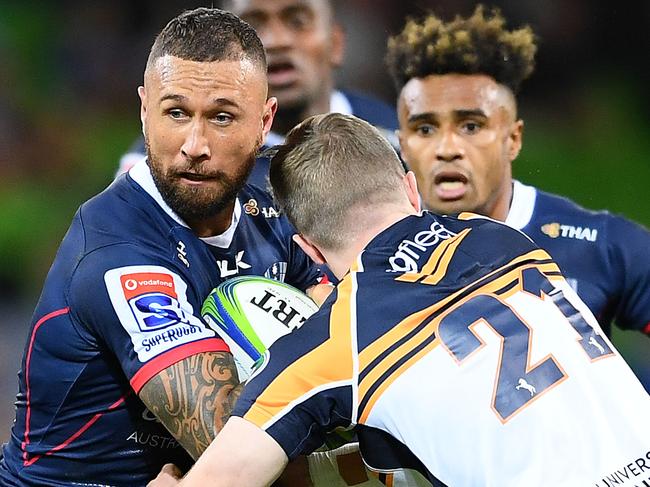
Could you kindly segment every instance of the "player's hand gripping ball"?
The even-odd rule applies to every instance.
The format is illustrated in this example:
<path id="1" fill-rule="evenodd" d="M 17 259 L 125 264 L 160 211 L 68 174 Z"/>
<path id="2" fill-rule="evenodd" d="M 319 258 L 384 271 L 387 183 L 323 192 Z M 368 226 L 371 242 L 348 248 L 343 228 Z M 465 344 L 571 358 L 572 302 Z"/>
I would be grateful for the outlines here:
<path id="1" fill-rule="evenodd" d="M 273 280 L 256 276 L 241 276 L 223 282 L 209 294 L 202 307 L 201 314 L 208 325 L 212 327 L 229 346 L 236 363 L 240 381 L 244 382 L 250 377 L 257 363 L 271 344 L 282 336 L 301 326 L 307 318 L 319 308 L 306 294 L 286 284 Z"/>

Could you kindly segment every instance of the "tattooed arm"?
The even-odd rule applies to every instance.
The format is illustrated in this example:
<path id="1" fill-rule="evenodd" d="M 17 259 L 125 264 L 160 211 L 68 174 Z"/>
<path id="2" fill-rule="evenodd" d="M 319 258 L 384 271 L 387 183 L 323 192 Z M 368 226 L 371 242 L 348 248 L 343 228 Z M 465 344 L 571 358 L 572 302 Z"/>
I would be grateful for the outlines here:
<path id="1" fill-rule="evenodd" d="M 196 460 L 207 447 L 224 425 L 231 412 L 243 386 L 239 381 L 233 357 L 229 352 L 203 352 L 180 361 L 160 372 L 146 383 L 139 393 L 140 398 L 192 457 Z"/>
<path id="2" fill-rule="evenodd" d="M 208 446 L 225 424 L 243 388 L 239 381 L 233 357 L 229 352 L 203 352 L 187 358 L 165 369 L 149 380 L 141 390 L 139 396 L 150 411 L 152 411 L 195 461 Z M 308 463 L 306 457 L 302 457 L 290 464 L 273 487 L 307 487 L 313 485 L 310 477 Z M 173 485 L 170 481 L 164 485 Z M 163 470 L 162 474 L 169 474 Z"/>

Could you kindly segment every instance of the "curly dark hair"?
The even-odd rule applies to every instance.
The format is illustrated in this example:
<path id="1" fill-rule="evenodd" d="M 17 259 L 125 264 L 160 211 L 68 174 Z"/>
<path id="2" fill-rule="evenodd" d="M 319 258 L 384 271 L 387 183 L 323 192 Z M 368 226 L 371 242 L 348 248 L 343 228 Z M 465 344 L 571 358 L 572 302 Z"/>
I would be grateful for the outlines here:
<path id="1" fill-rule="evenodd" d="M 386 61 L 390 72 L 398 91 L 413 77 L 424 77 L 434 74 L 485 74 L 511 89 L 513 93 L 517 92 L 522 81 L 534 71 L 534 57 L 537 49 L 535 36 L 528 25 L 516 30 L 508 30 L 504 27 L 506 22 L 499 9 L 493 8 L 487 11 L 483 5 L 478 5 L 471 16 L 467 18 L 456 16 L 453 20 L 446 23 L 432 13 L 421 20 L 409 19 L 401 33 L 389 39 Z"/>

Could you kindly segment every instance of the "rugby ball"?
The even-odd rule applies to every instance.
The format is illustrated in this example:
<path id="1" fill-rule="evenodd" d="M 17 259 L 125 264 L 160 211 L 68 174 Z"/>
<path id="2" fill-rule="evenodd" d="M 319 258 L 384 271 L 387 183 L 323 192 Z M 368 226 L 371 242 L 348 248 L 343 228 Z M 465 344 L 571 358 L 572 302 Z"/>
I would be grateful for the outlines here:
<path id="1" fill-rule="evenodd" d="M 291 286 L 281 282 L 257 276 L 241 276 L 227 280 L 214 289 L 204 301 L 201 313 L 207 324 L 217 332 L 229 346 L 236 362 L 240 381 L 243 382 L 248 379 L 254 370 L 256 364 L 270 345 L 276 340 L 302 325 L 319 307 L 306 294 Z"/>

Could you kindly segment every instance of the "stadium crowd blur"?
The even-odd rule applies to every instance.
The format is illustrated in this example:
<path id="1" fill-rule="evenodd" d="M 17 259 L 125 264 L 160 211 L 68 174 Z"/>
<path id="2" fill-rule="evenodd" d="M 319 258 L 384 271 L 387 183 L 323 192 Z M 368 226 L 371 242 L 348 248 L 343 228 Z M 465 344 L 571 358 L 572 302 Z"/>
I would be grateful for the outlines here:
<path id="1" fill-rule="evenodd" d="M 68 0 L 54 4 L 31 1 L 0 3 L 0 442 L 7 438 L 17 384 L 16 377 L 31 311 L 56 249 L 78 205 L 111 182 L 119 158 L 140 131 L 138 88 L 151 39 L 166 21 L 185 8 L 219 3 L 162 0 L 101 2 Z M 530 24 L 540 37 L 536 72 L 524 84 L 518 99 L 525 124 L 523 152 L 513 165 L 516 179 L 568 197 L 592 209 L 606 208 L 650 227 L 650 204 L 647 187 L 650 183 L 650 67 L 647 62 L 650 43 L 650 1 L 636 0 L 621 3 L 602 0 L 496 0 L 485 4 L 500 7 L 513 26 Z M 346 30 L 347 52 L 337 78 L 340 88 L 364 91 L 393 104 L 396 95 L 383 62 L 387 36 L 399 31 L 406 16 L 421 14 L 431 9 L 444 16 L 471 13 L 476 2 L 468 0 L 349 0 L 338 2 L 338 15 Z M 616 331 L 613 340 L 650 391 L 649 341 L 640 334 Z"/>

